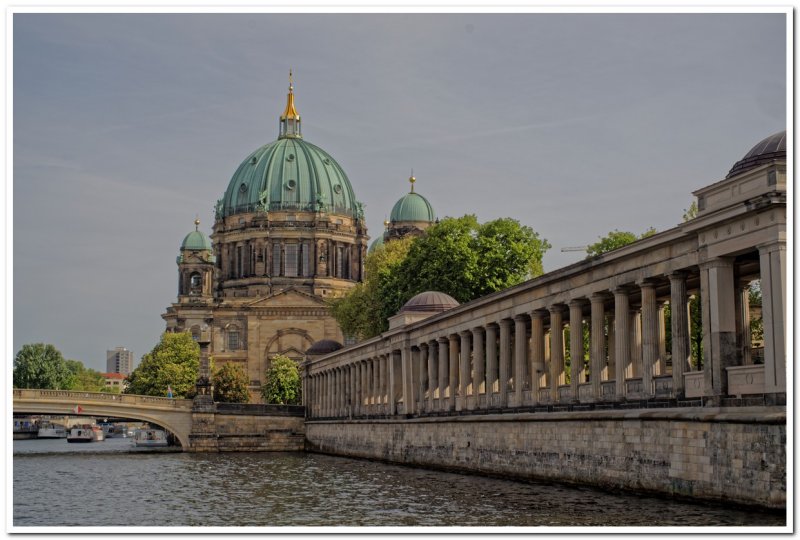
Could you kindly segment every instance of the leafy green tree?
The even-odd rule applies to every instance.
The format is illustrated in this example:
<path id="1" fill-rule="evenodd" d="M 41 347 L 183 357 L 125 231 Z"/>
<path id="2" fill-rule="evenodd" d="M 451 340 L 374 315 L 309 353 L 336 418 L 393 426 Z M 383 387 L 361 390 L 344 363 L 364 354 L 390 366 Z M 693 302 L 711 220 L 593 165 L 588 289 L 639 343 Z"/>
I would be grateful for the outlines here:
<path id="1" fill-rule="evenodd" d="M 333 301 L 332 312 L 346 335 L 363 339 L 375 336 L 388 329 L 388 318 L 396 314 L 409 299 L 420 292 L 432 290 L 446 293 L 463 303 L 487 294 L 510 287 L 542 273 L 542 256 L 551 245 L 530 228 L 513 219 L 503 218 L 480 225 L 474 215 L 467 215 L 460 218 L 446 218 L 428 228 L 422 237 L 388 242 L 368 255 L 366 262 L 366 279 L 363 285 L 355 287 L 343 297 Z"/>
<path id="2" fill-rule="evenodd" d="M 219 369 L 215 370 L 212 377 L 214 401 L 220 402 L 237 403 L 247 403 L 250 399 L 250 393 L 248 387 L 249 379 L 244 368 L 240 365 L 229 362 L 222 365 Z"/>
<path id="3" fill-rule="evenodd" d="M 494 220 L 480 225 L 474 215 L 467 215 L 460 218 L 446 218 L 426 230 L 426 234 L 413 243 L 405 259 L 391 269 L 391 276 L 386 282 L 392 291 L 381 291 L 384 302 L 383 318 L 387 319 L 398 311 L 412 296 L 428 290 L 444 292 L 463 303 L 487 294 L 513 286 L 542 272 L 541 258 L 550 245 L 529 227 L 523 226 L 516 220 L 505 218 Z"/>
<path id="4" fill-rule="evenodd" d="M 15 357 L 13 369 L 13 387 L 18 388 L 41 389 L 70 389 L 73 383 L 73 376 L 60 352 L 51 344 L 36 343 L 23 345 Z"/>
<path id="5" fill-rule="evenodd" d="M 96 392 L 103 392 L 108 391 L 105 384 L 105 381 L 101 373 L 93 369 L 85 367 L 83 363 L 77 360 L 66 360 L 65 362 L 67 367 L 71 373 L 73 378 L 70 389 L 79 391 Z"/>
<path id="6" fill-rule="evenodd" d="M 262 397 L 265 403 L 280 404 L 299 404 L 301 400 L 301 380 L 298 365 L 294 360 L 282 355 L 272 357 L 270 366 L 266 372 L 265 379 L 265 383 L 262 387 L 261 392 Z"/>
<path id="7" fill-rule="evenodd" d="M 173 396 L 177 398 L 187 398 L 194 394 L 199 368 L 199 345 L 193 340 L 190 332 L 174 333 L 167 333 L 163 333 L 159 342 L 152 351 L 144 355 L 138 367 L 127 377 L 128 387 L 124 393 L 141 395 L 166 396 L 168 387 L 172 388 Z"/>
<path id="8" fill-rule="evenodd" d="M 587 246 L 587 257 L 597 256 L 622 247 L 632 243 L 640 239 L 646 238 L 655 234 L 656 230 L 651 227 L 637 237 L 633 232 L 615 230 L 610 232 L 605 236 L 600 238 L 598 242 Z"/>

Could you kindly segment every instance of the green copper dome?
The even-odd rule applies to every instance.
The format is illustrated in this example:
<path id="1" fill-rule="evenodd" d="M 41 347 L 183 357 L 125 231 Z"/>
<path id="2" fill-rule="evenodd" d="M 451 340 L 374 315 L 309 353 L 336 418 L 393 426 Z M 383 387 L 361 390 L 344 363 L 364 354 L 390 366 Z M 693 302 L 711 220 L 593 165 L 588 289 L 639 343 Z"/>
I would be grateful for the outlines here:
<path id="1" fill-rule="evenodd" d="M 217 208 L 217 218 L 245 212 L 282 210 L 315 211 L 322 209 L 328 212 L 361 217 L 361 207 L 357 202 L 350 182 L 340 165 L 322 149 L 298 137 L 285 137 L 263 146 L 252 153 L 243 161 L 234 174 L 223 197 Z"/>
<path id="2" fill-rule="evenodd" d="M 433 208 L 426 198 L 416 192 L 412 192 L 407 194 L 395 203 L 390 215 L 390 221 L 394 222 L 409 221 L 414 221 L 435 222 L 435 217 Z"/>
<path id="3" fill-rule="evenodd" d="M 211 243 L 208 237 L 203 233 L 196 230 L 189 233 L 184 239 L 181 245 L 181 250 L 199 251 L 206 250 L 212 251 Z"/>
<path id="4" fill-rule="evenodd" d="M 372 253 L 374 250 L 380 246 L 384 245 L 384 241 L 383 234 L 382 234 L 375 238 L 375 239 L 371 244 L 368 249 L 368 253 Z"/>
<path id="5" fill-rule="evenodd" d="M 396 202 L 391 211 L 390 218 L 390 222 L 424 222 L 433 223 L 435 219 L 433 208 L 426 198 L 414 191 L 414 185 L 416 181 L 412 170 L 412 174 L 408 181 L 411 183 L 411 191 Z"/>
<path id="6" fill-rule="evenodd" d="M 343 214 L 363 219 L 363 205 L 357 202 L 350 182 L 342 168 L 330 155 L 320 148 L 303 140 L 301 129 L 301 119 L 295 107 L 291 73 L 286 109 L 280 117 L 279 139 L 263 146 L 252 153 L 243 161 L 234 174 L 222 199 L 217 203 L 216 218 L 220 219 L 233 214 L 282 210 L 297 211 L 323 211 L 336 214 Z"/>

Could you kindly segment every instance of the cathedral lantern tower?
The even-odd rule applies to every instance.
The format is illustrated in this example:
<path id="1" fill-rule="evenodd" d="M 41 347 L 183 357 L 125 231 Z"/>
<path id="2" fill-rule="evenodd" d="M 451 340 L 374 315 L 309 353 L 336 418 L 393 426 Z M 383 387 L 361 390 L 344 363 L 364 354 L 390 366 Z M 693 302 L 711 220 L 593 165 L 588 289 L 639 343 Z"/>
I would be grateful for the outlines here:
<path id="1" fill-rule="evenodd" d="M 177 260 L 179 271 L 178 295 L 180 303 L 190 303 L 207 302 L 211 300 L 213 295 L 214 275 L 214 269 L 216 261 L 209 238 L 203 233 L 199 231 L 200 219 L 195 219 L 195 231 L 190 232 L 183 240 Z"/>

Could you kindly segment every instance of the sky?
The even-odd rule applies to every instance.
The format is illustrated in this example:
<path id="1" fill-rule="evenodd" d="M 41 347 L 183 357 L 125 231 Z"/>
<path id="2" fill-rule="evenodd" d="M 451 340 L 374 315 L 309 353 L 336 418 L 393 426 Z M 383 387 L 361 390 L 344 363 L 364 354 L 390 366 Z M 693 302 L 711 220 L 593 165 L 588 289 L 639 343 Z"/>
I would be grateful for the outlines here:
<path id="1" fill-rule="evenodd" d="M 255 149 L 278 138 L 278 117 L 285 107 L 289 68 L 294 72 L 295 102 L 303 121 L 303 138 L 325 149 L 344 168 L 365 211 L 370 236 L 380 235 L 393 203 L 408 191 L 411 169 L 417 178 L 416 191 L 428 198 L 439 217 L 476 214 L 481 222 L 509 216 L 532 228 L 553 245 L 544 258 L 545 272 L 579 261 L 586 254 L 561 248 L 588 245 L 614 229 L 640 233 L 653 226 L 660 231 L 677 225 L 693 199 L 692 191 L 718 181 L 758 141 L 787 127 L 786 23 L 784 14 L 195 14 L 15 14 L 13 23 L 13 350 L 34 342 L 53 343 L 64 355 L 104 372 L 106 350 L 120 345 L 133 350 L 137 360 L 156 344 L 166 325 L 160 316 L 177 297 L 177 250 L 198 215 L 203 232 L 210 234 L 214 207 L 240 162 Z"/>

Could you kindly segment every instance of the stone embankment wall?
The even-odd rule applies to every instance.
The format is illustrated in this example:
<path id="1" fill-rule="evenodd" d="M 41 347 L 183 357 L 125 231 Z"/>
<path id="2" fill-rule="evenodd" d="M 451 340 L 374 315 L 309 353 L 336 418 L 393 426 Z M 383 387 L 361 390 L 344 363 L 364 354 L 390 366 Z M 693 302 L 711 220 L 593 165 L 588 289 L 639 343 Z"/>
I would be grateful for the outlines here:
<path id="1" fill-rule="evenodd" d="M 303 451 L 305 443 L 305 426 L 302 407 L 265 405 L 231 404 L 217 404 L 211 412 L 195 412 L 192 416 L 192 431 L 189 437 L 190 443 L 186 451 L 197 452 L 250 452 L 273 451 Z"/>
<path id="2" fill-rule="evenodd" d="M 734 409 L 694 409 L 647 411 L 602 411 L 558 413 L 533 413 L 398 420 L 312 421 L 306 423 L 307 450 L 338 455 L 366 458 L 419 466 L 484 473 L 528 480 L 545 480 L 704 499 L 730 501 L 743 504 L 779 508 L 786 506 L 786 416 L 784 407 L 743 407 Z"/>

